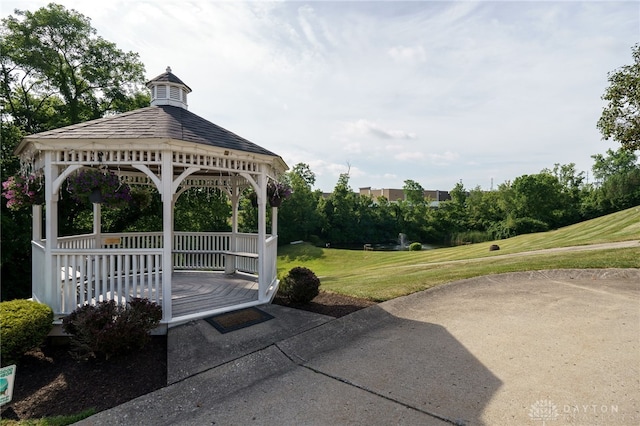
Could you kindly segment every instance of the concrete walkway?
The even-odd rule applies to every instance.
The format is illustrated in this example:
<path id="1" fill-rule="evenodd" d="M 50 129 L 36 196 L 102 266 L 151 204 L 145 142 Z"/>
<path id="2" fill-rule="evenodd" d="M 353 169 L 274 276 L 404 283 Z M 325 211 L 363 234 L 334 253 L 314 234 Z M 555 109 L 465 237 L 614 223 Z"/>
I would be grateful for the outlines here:
<path id="1" fill-rule="evenodd" d="M 640 269 L 616 270 L 561 270 L 494 275 L 461 281 L 386 302 L 338 319 L 272 305 L 261 307 L 276 317 L 270 321 L 222 335 L 203 320 L 169 330 L 169 386 L 83 420 L 80 425 L 386 425 L 393 424 L 416 425 L 640 425 Z"/>

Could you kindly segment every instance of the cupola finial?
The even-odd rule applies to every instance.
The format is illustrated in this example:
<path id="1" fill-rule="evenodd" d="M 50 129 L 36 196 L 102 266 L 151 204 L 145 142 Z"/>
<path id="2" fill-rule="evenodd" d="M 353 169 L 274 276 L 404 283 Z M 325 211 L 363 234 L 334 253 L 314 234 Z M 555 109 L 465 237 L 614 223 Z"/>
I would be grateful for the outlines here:
<path id="1" fill-rule="evenodd" d="M 171 73 L 172 71 L 170 66 L 167 66 L 166 71 L 167 73 Z"/>

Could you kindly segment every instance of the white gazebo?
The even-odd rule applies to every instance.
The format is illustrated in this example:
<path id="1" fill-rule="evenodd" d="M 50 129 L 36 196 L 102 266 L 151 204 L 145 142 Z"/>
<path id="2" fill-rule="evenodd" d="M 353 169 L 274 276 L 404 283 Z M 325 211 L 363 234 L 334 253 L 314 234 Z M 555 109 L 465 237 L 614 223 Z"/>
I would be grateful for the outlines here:
<path id="1" fill-rule="evenodd" d="M 151 106 L 128 112 L 36 134 L 26 136 L 16 150 L 24 168 L 44 176 L 45 203 L 33 206 L 32 271 L 32 299 L 49 305 L 57 316 L 64 316 L 83 304 L 106 300 L 126 301 L 134 297 L 145 297 L 162 305 L 164 325 L 170 326 L 219 313 L 270 302 L 277 291 L 277 208 L 273 208 L 271 229 L 267 230 L 267 184 L 287 170 L 287 166 L 279 156 L 188 111 L 187 95 L 192 90 L 168 69 L 146 84 L 151 91 Z M 156 188 L 162 199 L 162 232 L 150 233 L 141 232 L 110 234 L 101 232 L 101 204 L 93 204 L 93 233 L 60 237 L 58 230 L 58 199 L 65 180 L 83 168 L 96 168 L 112 171 L 129 185 L 149 185 Z M 195 188 L 219 188 L 227 193 L 232 207 L 232 232 L 174 232 L 173 212 L 176 201 L 185 190 Z M 242 192 L 250 186 L 256 192 L 258 201 L 258 234 L 238 233 L 238 208 Z"/>

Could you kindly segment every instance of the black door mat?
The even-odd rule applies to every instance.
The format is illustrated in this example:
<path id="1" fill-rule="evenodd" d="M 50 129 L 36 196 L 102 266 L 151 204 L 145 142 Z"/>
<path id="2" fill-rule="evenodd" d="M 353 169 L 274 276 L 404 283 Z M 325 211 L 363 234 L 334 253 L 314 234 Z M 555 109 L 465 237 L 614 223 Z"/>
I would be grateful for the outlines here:
<path id="1" fill-rule="evenodd" d="M 259 309 L 252 307 L 236 311 L 220 314 L 203 319 L 215 328 L 221 333 L 226 333 L 247 327 L 270 320 L 273 316 Z"/>

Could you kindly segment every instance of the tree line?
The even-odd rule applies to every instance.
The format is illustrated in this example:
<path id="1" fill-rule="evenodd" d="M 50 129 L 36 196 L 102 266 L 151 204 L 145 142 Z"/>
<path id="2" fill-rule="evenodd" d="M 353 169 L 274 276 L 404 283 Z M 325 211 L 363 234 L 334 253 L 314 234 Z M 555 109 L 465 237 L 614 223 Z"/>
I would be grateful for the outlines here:
<path id="1" fill-rule="evenodd" d="M 634 153 L 622 149 L 592 156 L 594 162 L 592 170 L 596 182 L 588 183 L 584 172 L 577 172 L 574 164 L 556 165 L 537 174 L 523 175 L 499 185 L 497 190 L 486 191 L 478 187 L 469 190 L 459 183 L 450 191 L 451 200 L 440 202 L 438 207 L 432 207 L 431 200 L 423 196 L 424 191 L 420 183 L 407 179 L 403 188 L 404 198 L 400 200 L 389 200 L 384 197 L 374 198 L 354 192 L 350 187 L 348 174 L 341 175 L 332 193 L 325 197 L 320 191 L 312 191 L 313 174 L 306 164 L 297 164 L 287 175 L 294 193 L 279 209 L 279 242 L 284 243 L 301 240 L 347 247 L 396 241 L 400 233 L 406 234 L 408 240 L 441 245 L 460 244 L 506 238 L 521 234 L 554 229 L 635 206 L 640 204 L 640 165 Z"/>

